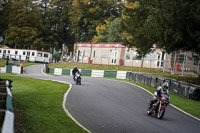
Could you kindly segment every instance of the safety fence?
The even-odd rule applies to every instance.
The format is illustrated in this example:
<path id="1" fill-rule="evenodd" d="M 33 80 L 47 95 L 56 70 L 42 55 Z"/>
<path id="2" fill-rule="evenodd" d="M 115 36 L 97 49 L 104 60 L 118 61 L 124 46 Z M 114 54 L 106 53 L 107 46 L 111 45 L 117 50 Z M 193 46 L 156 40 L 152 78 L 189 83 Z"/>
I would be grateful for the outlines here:
<path id="1" fill-rule="evenodd" d="M 115 71 L 99 70 L 93 70 L 79 69 L 79 72 L 80 70 L 82 76 L 97 77 L 106 77 L 115 78 L 122 79 L 126 79 L 126 75 L 127 71 Z M 72 75 L 72 69 L 68 69 L 54 68 L 47 68 L 49 69 L 45 72 L 57 75 Z"/>
<path id="2" fill-rule="evenodd" d="M 200 75 L 200 55 L 197 54 L 192 52 L 176 51 L 166 56 L 166 57 L 165 61 L 163 65 L 163 71 L 166 72 L 170 72 L 172 74 L 190 75 Z"/>
<path id="3" fill-rule="evenodd" d="M 115 65 L 133 67 L 134 67 L 154 68 L 163 70 L 163 72 L 170 72 L 171 74 L 186 75 L 196 76 L 200 75 L 200 55 L 191 51 L 175 51 L 167 55 L 165 52 L 160 53 L 160 52 L 155 53 L 155 52 L 148 55 L 142 60 L 141 56 L 134 56 L 132 53 L 131 55 L 127 53 L 124 57 L 116 56 L 115 58 L 103 55 L 99 56 L 92 57 L 86 56 L 80 56 L 82 57 L 74 56 L 74 57 L 72 61 L 82 63 L 96 64 L 107 65 Z"/>
<path id="4" fill-rule="evenodd" d="M 139 83 L 145 84 L 156 88 L 159 86 L 161 86 L 164 82 L 168 82 L 170 86 L 169 87 L 169 91 L 182 96 L 187 98 L 200 101 L 200 86 L 197 86 L 192 84 L 186 83 L 163 77 L 153 75 L 149 74 L 142 73 L 136 72 L 127 72 L 126 79 L 132 81 Z"/>
<path id="5" fill-rule="evenodd" d="M 23 72 L 23 67 L 15 66 L 7 65 L 9 66 L 1 67 L 0 68 L 0 73 L 9 73 L 18 74 L 22 74 Z"/>
<path id="6" fill-rule="evenodd" d="M 12 81 L 10 80 L 4 80 L 0 79 L 0 127 L 1 133 L 14 133 L 14 116 L 12 102 L 12 97 L 11 90 L 12 84 L 11 86 Z"/>

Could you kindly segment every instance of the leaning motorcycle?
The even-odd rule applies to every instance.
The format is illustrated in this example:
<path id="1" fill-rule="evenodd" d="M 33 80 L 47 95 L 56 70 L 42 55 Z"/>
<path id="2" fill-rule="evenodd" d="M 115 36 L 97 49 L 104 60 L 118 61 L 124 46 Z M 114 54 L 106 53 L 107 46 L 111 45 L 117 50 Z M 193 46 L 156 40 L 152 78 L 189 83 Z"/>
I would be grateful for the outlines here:
<path id="1" fill-rule="evenodd" d="M 81 74 L 82 73 L 79 72 L 75 73 L 75 83 L 81 85 Z"/>
<path id="2" fill-rule="evenodd" d="M 165 113 L 165 110 L 167 106 L 169 103 L 169 95 L 167 94 L 161 94 L 162 97 L 157 100 L 151 107 L 152 108 L 148 109 L 147 114 L 150 115 L 155 116 L 159 119 L 162 119 Z M 147 101 L 150 107 L 151 100 L 149 98 L 148 101 Z"/>

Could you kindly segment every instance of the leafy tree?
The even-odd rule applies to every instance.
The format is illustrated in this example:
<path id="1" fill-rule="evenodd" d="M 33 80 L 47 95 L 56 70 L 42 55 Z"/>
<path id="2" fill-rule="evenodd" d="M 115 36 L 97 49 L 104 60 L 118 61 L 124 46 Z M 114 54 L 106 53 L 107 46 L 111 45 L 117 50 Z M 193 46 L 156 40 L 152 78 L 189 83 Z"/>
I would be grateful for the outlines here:
<path id="1" fill-rule="evenodd" d="M 166 51 L 170 52 L 176 50 L 190 50 L 195 51 L 200 54 L 200 24 L 199 26 L 200 20 L 200 1 L 198 0 L 193 0 L 191 1 L 185 0 L 169 1 L 165 0 L 161 1 L 157 0 L 153 0 L 151 5 L 153 9 L 158 9 L 152 11 L 152 15 L 155 22 L 155 24 L 157 28 L 156 30 L 158 34 L 157 33 L 156 39 L 157 37 L 157 43 L 158 47 L 164 48 Z"/>
<path id="2" fill-rule="evenodd" d="M 94 36 L 92 41 L 95 42 L 121 42 L 121 32 L 122 34 L 121 25 L 121 18 L 117 18 L 112 22 L 106 21 L 106 24 L 100 25 L 99 24 L 96 28 L 97 36 Z"/>
<path id="3" fill-rule="evenodd" d="M 108 0 L 86 0 L 82 1 L 78 0 L 74 0 L 72 6 L 72 10 L 70 14 L 71 23 L 72 23 L 73 32 L 75 35 L 77 41 L 91 41 L 94 35 L 96 35 L 96 28 L 98 25 L 102 25 L 105 24 L 105 20 L 112 21 L 116 18 L 121 16 L 121 9 L 119 1 L 121 0 L 112 0 L 114 1 Z"/>
<path id="4" fill-rule="evenodd" d="M 40 7 L 36 4 L 31 1 L 27 0 L 20 0 L 18 1 L 14 1 L 11 6 L 11 9 L 9 15 L 9 26 L 7 32 L 7 41 L 9 45 L 9 46 L 14 47 L 14 46 L 18 48 L 39 49 L 41 49 L 42 39 L 41 37 L 40 39 L 40 31 L 42 20 L 40 11 Z"/>
<path id="5" fill-rule="evenodd" d="M 133 47 L 133 46 L 137 48 L 136 50 L 138 54 L 142 57 L 142 62 L 144 58 L 144 57 L 153 50 L 153 39 L 152 35 L 154 34 L 149 34 L 152 28 L 153 28 L 151 15 L 150 17 L 149 14 L 149 10 L 146 9 L 145 4 L 142 3 L 145 1 L 140 2 L 140 3 L 136 1 L 137 2 L 133 2 L 127 3 L 127 6 L 124 11 L 122 19 L 123 19 L 122 27 L 124 31 L 122 34 L 123 38 L 123 44 L 128 46 L 129 47 Z M 142 65 L 144 64 L 142 63 L 141 63 Z"/>
<path id="6" fill-rule="evenodd" d="M 165 50 L 169 53 L 175 50 L 193 50 L 200 54 L 200 24 L 199 26 L 200 20 L 200 2 L 197 0 L 187 1 L 189 0 L 178 0 L 174 1 L 162 0 L 163 1 L 157 0 L 136 0 L 133 2 L 127 0 L 127 6 L 124 11 L 123 22 L 123 27 L 125 32 L 123 34 L 123 40 L 124 44 L 128 44 L 130 46 L 136 46 L 139 52 L 143 51 L 144 55 L 152 50 L 152 44 L 156 44 L 157 47 Z"/>
<path id="7" fill-rule="evenodd" d="M 61 48 L 63 43 L 65 43 L 67 46 L 72 48 L 73 45 L 75 41 L 74 42 L 74 37 L 71 30 L 71 27 L 69 19 L 69 12 L 71 8 L 72 2 L 71 0 L 52 0 L 51 2 L 50 0 L 49 6 L 47 9 L 48 17 L 46 17 L 48 24 L 49 22 L 50 28 L 49 30 L 53 32 L 52 35 L 56 40 L 58 45 L 57 46 L 56 48 Z"/>
<path id="8" fill-rule="evenodd" d="M 6 35 L 6 31 L 8 27 L 8 21 L 9 11 L 11 4 L 10 0 L 4 0 L 0 1 L 0 36 L 3 36 L 5 40 Z"/>

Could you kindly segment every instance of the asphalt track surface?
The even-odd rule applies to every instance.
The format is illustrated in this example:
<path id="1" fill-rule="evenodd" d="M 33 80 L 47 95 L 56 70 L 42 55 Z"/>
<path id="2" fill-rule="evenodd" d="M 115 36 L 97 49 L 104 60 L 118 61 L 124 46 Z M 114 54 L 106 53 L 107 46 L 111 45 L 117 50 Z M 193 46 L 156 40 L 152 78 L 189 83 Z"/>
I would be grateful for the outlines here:
<path id="1" fill-rule="evenodd" d="M 43 65 L 34 65 L 36 66 L 31 66 L 25 69 L 25 75 L 21 76 L 36 78 L 39 79 L 43 79 L 64 81 L 68 82 L 72 84 L 72 88 L 68 94 L 66 101 L 65 107 L 76 120 L 77 121 L 92 133 L 200 133 L 200 121 L 197 120 L 185 114 L 171 106 L 167 107 L 165 115 L 162 120 L 156 118 L 151 116 L 148 116 L 146 112 L 147 108 L 147 99 L 152 98 L 150 94 L 138 87 L 128 83 L 114 80 L 110 80 L 101 78 L 92 78 L 82 77 L 82 85 L 76 85 L 73 81 L 71 76 L 51 76 L 42 74 L 41 70 L 43 67 Z"/>

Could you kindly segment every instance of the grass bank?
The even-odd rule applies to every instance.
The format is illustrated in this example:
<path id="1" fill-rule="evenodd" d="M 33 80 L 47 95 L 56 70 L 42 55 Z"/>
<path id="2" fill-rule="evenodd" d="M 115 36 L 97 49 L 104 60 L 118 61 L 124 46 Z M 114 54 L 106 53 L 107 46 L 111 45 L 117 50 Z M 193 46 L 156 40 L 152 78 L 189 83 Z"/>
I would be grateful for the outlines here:
<path id="1" fill-rule="evenodd" d="M 78 126 L 67 116 L 62 107 L 63 98 L 64 94 L 67 90 L 69 87 L 69 85 L 52 81 L 49 81 L 29 78 L 21 77 L 3 76 L 2 74 L 0 77 L 3 79 L 8 79 L 13 80 L 12 95 L 13 95 L 14 111 L 19 110 L 16 112 L 19 112 L 23 122 L 24 126 L 24 130 L 29 133 L 37 133 L 35 132 L 41 133 L 45 132 L 46 133 L 52 133 L 56 132 L 61 133 L 83 133 L 87 132 Z M 21 132 L 21 130 L 17 128 L 19 128 L 20 127 L 15 127 L 16 131 L 14 132 Z M 17 124 L 19 119 L 15 119 L 15 123 Z"/>
<path id="2" fill-rule="evenodd" d="M 23 62 L 23 67 L 27 67 L 32 65 L 43 64 L 41 63 L 27 62 L 23 61 L 22 64 Z M 5 67 L 6 61 L 5 59 L 0 59 L 0 67 Z"/>

